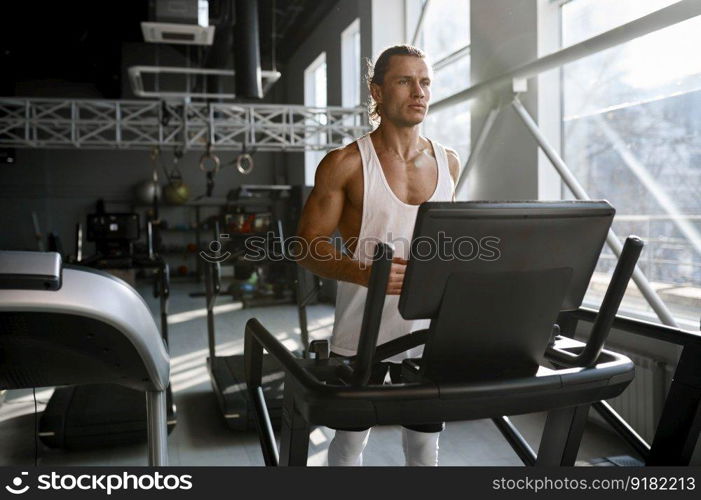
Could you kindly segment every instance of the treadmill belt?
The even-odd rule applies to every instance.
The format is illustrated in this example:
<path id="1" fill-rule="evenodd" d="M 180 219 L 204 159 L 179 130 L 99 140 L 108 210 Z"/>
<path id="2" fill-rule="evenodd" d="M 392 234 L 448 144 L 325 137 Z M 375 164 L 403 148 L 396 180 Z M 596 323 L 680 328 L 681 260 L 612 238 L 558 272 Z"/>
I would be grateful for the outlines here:
<path id="1" fill-rule="evenodd" d="M 81 386 L 69 386 L 56 389 L 41 417 L 39 435 L 43 443 L 50 447 L 69 449 L 85 449 L 141 443 L 147 442 L 146 417 L 146 398 L 143 392 L 111 384 L 94 384 Z M 172 431 L 176 420 L 171 391 L 167 390 L 168 432 Z"/>
<path id="2" fill-rule="evenodd" d="M 208 359 L 213 384 L 228 426 L 233 429 L 241 431 L 250 430 L 255 430 L 255 417 L 247 391 L 245 383 L 244 360 L 242 355 L 224 357 L 216 357 L 213 361 Z M 263 390 L 272 424 L 275 428 L 279 428 L 281 420 L 285 374 L 279 364 L 272 356 L 264 355 L 263 360 Z"/>

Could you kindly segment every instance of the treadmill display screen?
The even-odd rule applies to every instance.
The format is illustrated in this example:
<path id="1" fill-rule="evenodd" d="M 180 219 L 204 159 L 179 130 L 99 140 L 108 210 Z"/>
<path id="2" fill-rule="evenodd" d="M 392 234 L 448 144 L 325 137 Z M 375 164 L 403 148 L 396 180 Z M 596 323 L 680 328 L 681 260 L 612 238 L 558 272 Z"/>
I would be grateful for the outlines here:
<path id="1" fill-rule="evenodd" d="M 120 240 L 127 241 L 134 241 L 139 239 L 139 218 L 138 214 L 131 213 L 125 214 L 118 214 L 92 214 L 88 216 L 87 223 L 87 237 L 88 241 Z"/>

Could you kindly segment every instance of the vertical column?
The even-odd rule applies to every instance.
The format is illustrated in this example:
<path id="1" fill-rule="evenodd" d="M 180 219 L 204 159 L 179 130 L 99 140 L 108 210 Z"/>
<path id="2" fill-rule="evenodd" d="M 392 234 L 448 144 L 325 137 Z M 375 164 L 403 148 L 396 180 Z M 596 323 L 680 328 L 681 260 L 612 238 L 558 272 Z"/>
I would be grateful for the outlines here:
<path id="1" fill-rule="evenodd" d="M 378 57 L 384 48 L 390 46 L 404 43 L 406 38 L 405 27 L 405 9 L 404 0 L 372 0 L 371 12 L 372 26 L 372 54 L 373 60 Z"/>
<path id="2" fill-rule="evenodd" d="M 504 73 L 538 57 L 538 0 L 472 0 L 470 21 L 471 39 L 471 82 L 475 84 Z M 507 106 L 496 120 L 479 159 L 468 177 L 468 199 L 509 200 L 538 199 L 538 146 L 513 111 Z M 512 95 L 509 89 L 502 89 L 501 92 L 485 93 L 472 102 L 471 141 L 475 145 L 480 130 L 490 111 L 501 99 L 508 101 Z M 521 96 L 522 103 L 535 116 L 538 105 L 538 82 L 534 78 L 529 83 L 528 91 Z"/>
<path id="3" fill-rule="evenodd" d="M 540 74 L 537 78 L 530 81 L 537 81 L 537 119 L 539 127 L 548 141 L 561 156 L 561 118 L 561 69 L 557 68 Z M 549 0 L 537 0 L 537 55 L 541 57 L 559 50 L 561 45 L 561 32 L 560 7 L 559 2 L 553 2 Z M 551 200 L 560 199 L 562 194 L 562 180 L 543 151 L 539 149 L 537 158 L 538 166 L 538 199 L 545 200 Z"/>

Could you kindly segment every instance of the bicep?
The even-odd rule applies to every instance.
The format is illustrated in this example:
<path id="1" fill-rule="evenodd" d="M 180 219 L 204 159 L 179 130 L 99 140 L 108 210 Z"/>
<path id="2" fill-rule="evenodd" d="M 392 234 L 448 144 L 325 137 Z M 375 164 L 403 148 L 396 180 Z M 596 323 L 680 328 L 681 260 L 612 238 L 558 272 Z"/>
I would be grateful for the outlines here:
<path id="1" fill-rule="evenodd" d="M 305 239 L 311 239 L 316 237 L 331 236 L 337 228 L 342 213 L 345 195 L 343 185 L 331 171 L 334 165 L 322 163 L 317 170 L 315 184 L 304 207 L 300 220 L 298 231 L 298 235 Z"/>

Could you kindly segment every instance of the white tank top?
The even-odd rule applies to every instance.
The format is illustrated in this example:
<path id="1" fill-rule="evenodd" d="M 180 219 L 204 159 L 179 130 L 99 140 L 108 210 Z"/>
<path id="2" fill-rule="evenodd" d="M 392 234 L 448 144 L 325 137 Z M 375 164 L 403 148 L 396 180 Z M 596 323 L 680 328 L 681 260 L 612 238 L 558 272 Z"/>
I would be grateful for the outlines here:
<path id="1" fill-rule="evenodd" d="M 375 243 L 379 241 L 392 243 L 395 248 L 395 256 L 408 259 L 418 206 L 402 202 L 391 189 L 382 169 L 369 134 L 357 140 L 362 162 L 364 187 L 362 218 L 358 242 L 353 253 L 353 258 L 367 264 L 371 264 Z M 335 314 L 335 319 L 331 341 L 331 352 L 345 356 L 356 355 L 367 292 L 367 287 L 340 281 L 338 285 Z M 398 310 L 399 295 L 387 295 L 385 301 L 378 340 L 379 345 L 417 330 L 428 328 L 430 320 L 404 320 Z M 448 165 L 448 158 L 444 147 L 434 141 L 431 141 L 438 169 L 436 189 L 428 201 L 452 201 L 454 188 Z M 421 356 L 422 347 L 391 357 L 389 361 L 400 361 L 405 358 Z"/>

